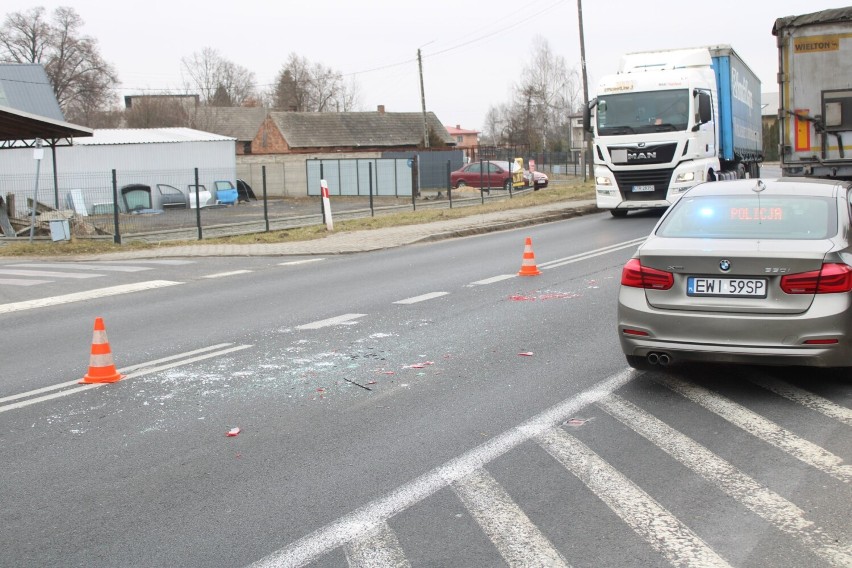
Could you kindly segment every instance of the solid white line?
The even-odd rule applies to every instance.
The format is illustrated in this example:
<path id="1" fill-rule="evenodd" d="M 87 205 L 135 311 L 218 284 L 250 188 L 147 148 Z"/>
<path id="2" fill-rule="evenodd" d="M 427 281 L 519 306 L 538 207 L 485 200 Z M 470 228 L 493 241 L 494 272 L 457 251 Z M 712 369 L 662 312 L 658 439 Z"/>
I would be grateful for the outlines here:
<path id="1" fill-rule="evenodd" d="M 819 446 L 800 437 L 756 413 L 724 397 L 704 388 L 670 376 L 654 374 L 653 379 L 663 385 L 700 405 L 757 438 L 784 451 L 793 457 L 845 483 L 852 481 L 852 466 L 844 465 L 842 459 Z"/>
<path id="2" fill-rule="evenodd" d="M 292 266 L 322 261 L 325 259 L 323 258 L 315 258 L 311 259 L 308 259 L 279 263 L 280 266 Z"/>
<path id="3" fill-rule="evenodd" d="M 848 425 L 852 425 L 852 409 L 837 404 L 829 400 L 779 380 L 764 376 L 752 376 L 748 379 L 755 384 L 790 400 Z"/>
<path id="4" fill-rule="evenodd" d="M 343 315 L 318 321 L 303 325 L 297 326 L 296 329 L 305 330 L 313 330 L 331 326 L 345 324 L 355 319 L 365 316 L 367 314 L 345 314 Z"/>
<path id="5" fill-rule="evenodd" d="M 122 380 L 123 381 L 138 377 L 188 364 L 242 350 L 252 347 L 252 345 L 242 345 L 207 354 L 179 361 L 169 364 L 152 367 L 146 367 L 139 371 L 127 374 Z M 80 386 L 70 389 L 57 392 L 40 397 L 32 398 L 8 405 L 0 406 L 0 413 L 57 398 L 111 383 L 95 383 Z M 79 381 L 73 381 L 68 383 L 64 383 L 65 385 L 77 383 Z"/>
<path id="6" fill-rule="evenodd" d="M 138 369 L 145 368 L 165 362 L 183 358 L 218 349 L 232 345 L 232 343 L 223 343 L 199 349 L 170 356 L 140 364 L 124 367 L 116 370 L 122 374 L 126 374 Z M 70 386 L 78 384 L 79 379 L 56 384 L 36 389 L 21 393 L 0 398 L 0 403 L 26 398 L 42 393 L 60 389 Z"/>
<path id="7" fill-rule="evenodd" d="M 203 276 L 203 278 L 213 279 L 214 278 L 226 277 L 235 275 L 246 274 L 254 271 L 248 270 L 237 270 L 233 271 L 213 274 Z"/>
<path id="8" fill-rule="evenodd" d="M 632 403 L 614 394 L 597 401 L 598 406 L 627 426 L 654 444 L 753 512 L 775 526 L 779 530 L 789 534 L 798 539 L 816 554 L 834 566 L 852 566 L 852 550 L 848 544 L 840 544 L 840 539 L 827 533 L 806 518 L 805 512 L 798 507 L 745 474 L 728 462 Z"/>
<path id="9" fill-rule="evenodd" d="M 349 568 L 408 568 L 410 565 L 395 534 L 386 522 L 382 522 L 359 538 L 352 541 L 344 548 Z"/>
<path id="10" fill-rule="evenodd" d="M 631 370 L 625 370 L 607 378 L 593 387 L 568 399 L 462 455 L 394 490 L 388 494 L 348 514 L 256 562 L 253 567 L 293 567 L 305 565 L 326 553 L 357 538 L 365 531 L 426 498 L 534 437 L 541 432 L 569 418 L 581 409 L 630 382 L 636 376 Z"/>
<path id="11" fill-rule="evenodd" d="M 106 276 L 102 274 L 80 273 L 60 272 L 37 270 L 26 270 L 4 269 L 0 269 L 0 274 L 11 276 L 33 276 L 53 278 L 82 279 L 94 278 Z"/>
<path id="12" fill-rule="evenodd" d="M 20 264 L 11 264 L 7 266 L 18 268 L 59 268 L 75 270 L 99 270 L 115 272 L 136 272 L 149 270 L 153 267 L 133 266 L 114 266 L 98 263 L 94 264 L 78 263 L 24 263 Z"/>
<path id="13" fill-rule="evenodd" d="M 552 428 L 535 438 L 539 445 L 581 481 L 655 550 L 675 566 L 716 567 L 725 567 L 729 564 L 718 555 L 695 533 L 640 488 L 620 473 L 589 448 L 560 428 Z"/>
<path id="14" fill-rule="evenodd" d="M 182 283 L 180 282 L 158 280 L 122 285 L 52 297 L 6 304 L 0 304 L 0 314 L 58 305 L 75 302 L 141 291 L 177 285 Z"/>
<path id="15" fill-rule="evenodd" d="M 551 567 L 568 566 L 568 562 L 491 475 L 481 468 L 452 484 L 454 491 L 510 567 L 546 566 Z"/>
<path id="16" fill-rule="evenodd" d="M 645 237 L 598 249 L 563 258 L 541 263 L 536 266 L 541 269 L 547 269 L 554 268 L 585 260 L 627 248 L 635 247 L 644 242 Z"/>
<path id="17" fill-rule="evenodd" d="M 30 280 L 8 279 L 0 279 L 0 285 L 19 286 L 29 286 L 48 283 L 51 280 Z"/>
<path id="18" fill-rule="evenodd" d="M 482 285 L 486 285 L 494 283 L 513 278 L 517 276 L 516 274 L 510 274 L 506 275 L 502 275 L 489 278 L 477 281 L 471 283 L 466 285 L 466 287 L 470 287 Z"/>
<path id="19" fill-rule="evenodd" d="M 414 297 L 393 302 L 395 304 L 412 304 L 444 296 L 450 294 L 447 292 L 433 292 Z"/>

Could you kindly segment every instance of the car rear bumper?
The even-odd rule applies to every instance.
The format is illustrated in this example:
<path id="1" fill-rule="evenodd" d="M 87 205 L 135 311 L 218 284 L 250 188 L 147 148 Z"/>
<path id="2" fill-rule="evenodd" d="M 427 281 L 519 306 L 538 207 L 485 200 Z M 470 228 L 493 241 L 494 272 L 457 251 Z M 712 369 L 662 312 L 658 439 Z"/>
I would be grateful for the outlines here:
<path id="1" fill-rule="evenodd" d="M 748 314 L 663 310 L 650 307 L 645 299 L 644 289 L 622 287 L 619 297 L 618 316 L 618 333 L 623 353 L 644 358 L 650 353 L 667 353 L 672 360 L 740 363 L 770 365 L 802 365 L 822 367 L 839 367 L 852 366 L 852 322 L 850 316 L 850 298 L 848 294 L 830 294 L 817 296 L 807 312 L 798 314 Z M 805 344 L 809 340 L 827 340 L 837 340 L 834 344 Z M 624 330 L 634 330 L 648 335 L 627 334 Z"/>

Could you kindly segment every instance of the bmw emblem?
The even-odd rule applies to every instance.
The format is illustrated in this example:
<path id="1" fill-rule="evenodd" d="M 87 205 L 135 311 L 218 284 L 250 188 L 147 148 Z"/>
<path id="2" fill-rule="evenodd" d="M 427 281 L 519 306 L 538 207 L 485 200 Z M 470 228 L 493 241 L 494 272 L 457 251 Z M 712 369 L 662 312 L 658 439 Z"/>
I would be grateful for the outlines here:
<path id="1" fill-rule="evenodd" d="M 721 260 L 719 264 L 720 269 L 724 272 L 726 272 L 730 270 L 731 266 L 731 262 L 728 260 Z"/>

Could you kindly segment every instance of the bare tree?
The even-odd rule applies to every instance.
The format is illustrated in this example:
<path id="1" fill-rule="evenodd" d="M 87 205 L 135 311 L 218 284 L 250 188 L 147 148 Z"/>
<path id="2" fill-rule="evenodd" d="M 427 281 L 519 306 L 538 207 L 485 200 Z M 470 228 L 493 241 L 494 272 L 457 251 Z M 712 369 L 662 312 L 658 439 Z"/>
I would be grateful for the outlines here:
<path id="1" fill-rule="evenodd" d="M 514 86 L 510 103 L 489 109 L 484 133 L 497 143 L 529 145 L 531 150 L 547 150 L 563 146 L 571 114 L 579 105 L 579 83 L 577 71 L 568 68 L 564 58 L 554 53 L 545 39 L 539 36 L 533 39 L 532 54 L 529 65 L 522 70 L 520 82 Z"/>
<path id="2" fill-rule="evenodd" d="M 51 22 L 46 21 L 44 7 L 36 7 L 28 11 L 8 14 L 0 28 L 0 61 L 16 63 L 38 63 L 43 65 L 49 78 L 59 105 L 68 120 L 85 124 L 93 115 L 110 107 L 115 100 L 114 88 L 118 81 L 115 71 L 101 56 L 95 39 L 81 34 L 84 22 L 74 9 L 69 7 L 59 7 L 53 13 Z"/>
<path id="3" fill-rule="evenodd" d="M 271 95 L 274 109 L 304 112 L 332 112 L 353 111 L 358 104 L 358 86 L 353 79 L 346 83 L 341 73 L 319 63 L 312 63 L 304 57 L 291 52 L 287 61 L 279 72 Z"/>
<path id="4" fill-rule="evenodd" d="M 189 58 L 182 58 L 182 67 L 185 74 L 184 80 L 188 83 L 187 90 L 194 90 L 200 94 L 203 104 L 211 106 L 242 106 L 246 101 L 255 99 L 255 80 L 254 73 L 247 69 L 224 58 L 214 48 L 204 47 L 201 52 L 193 53 Z"/>
<path id="5" fill-rule="evenodd" d="M 169 95 L 155 95 L 151 96 L 143 96 L 134 98 L 132 106 L 125 111 L 126 127 L 131 128 L 151 128 L 184 127 L 189 125 L 189 115 L 186 104 L 180 98 Z"/>

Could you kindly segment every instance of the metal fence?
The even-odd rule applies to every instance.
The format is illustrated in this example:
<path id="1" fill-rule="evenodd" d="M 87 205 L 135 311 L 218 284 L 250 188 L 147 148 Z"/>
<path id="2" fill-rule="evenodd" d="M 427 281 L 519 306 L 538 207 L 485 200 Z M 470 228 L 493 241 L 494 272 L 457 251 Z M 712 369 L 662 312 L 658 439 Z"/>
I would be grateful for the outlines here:
<path id="1" fill-rule="evenodd" d="M 0 176 L 0 222 L 4 242 L 29 237 L 32 228 L 37 239 L 53 239 L 51 221 L 68 221 L 70 235 L 76 238 L 110 239 L 117 243 L 129 240 L 156 242 L 199 239 L 324 224 L 319 178 L 320 171 L 327 181 L 332 195 L 332 212 L 336 220 L 431 208 L 451 208 L 478 204 L 491 200 L 512 198 L 519 190 L 455 191 L 450 186 L 450 173 L 454 167 L 453 161 L 415 159 L 333 160 L 307 161 L 306 166 L 309 180 L 308 196 L 296 198 L 270 198 L 267 193 L 268 173 L 264 166 L 250 185 L 224 178 L 226 170 L 190 170 L 150 172 L 95 172 L 88 174 L 61 174 L 54 178 L 36 180 L 36 176 Z M 422 179 L 431 179 L 430 187 L 423 186 Z"/>

